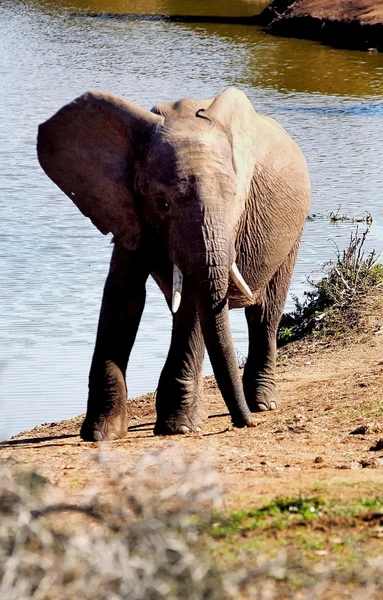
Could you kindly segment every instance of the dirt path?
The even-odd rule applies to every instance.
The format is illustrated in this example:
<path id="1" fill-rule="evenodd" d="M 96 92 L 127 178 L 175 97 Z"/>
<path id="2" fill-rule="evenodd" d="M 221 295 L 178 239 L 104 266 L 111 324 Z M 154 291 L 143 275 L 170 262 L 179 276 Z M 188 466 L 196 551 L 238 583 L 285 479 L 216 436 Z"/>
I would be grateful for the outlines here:
<path id="1" fill-rule="evenodd" d="M 155 418 L 153 397 L 146 396 L 130 402 L 131 421 L 127 437 L 108 446 L 125 466 L 127 474 L 133 473 L 138 459 L 145 452 L 165 451 L 170 455 L 198 458 L 204 456 L 214 457 L 222 477 L 228 507 L 259 504 L 277 495 L 300 495 L 325 486 L 329 497 L 340 498 L 382 493 L 383 485 L 383 451 L 369 450 L 383 435 L 383 331 L 381 325 L 381 310 L 368 317 L 364 333 L 351 336 L 344 342 L 327 342 L 294 344 L 280 356 L 278 370 L 278 387 L 281 399 L 278 411 L 255 415 L 256 427 L 250 430 L 236 430 L 231 428 L 224 404 L 212 377 L 205 379 L 205 394 L 210 416 L 204 425 L 203 433 L 172 437 L 155 437 L 152 432 Z M 81 416 L 67 421 L 42 425 L 20 435 L 0 445 L 0 459 L 33 466 L 45 475 L 58 489 L 78 491 L 96 482 L 98 469 L 93 459 L 98 450 L 98 444 L 82 442 L 78 436 Z M 351 434 L 356 428 L 370 425 L 358 435 Z"/>

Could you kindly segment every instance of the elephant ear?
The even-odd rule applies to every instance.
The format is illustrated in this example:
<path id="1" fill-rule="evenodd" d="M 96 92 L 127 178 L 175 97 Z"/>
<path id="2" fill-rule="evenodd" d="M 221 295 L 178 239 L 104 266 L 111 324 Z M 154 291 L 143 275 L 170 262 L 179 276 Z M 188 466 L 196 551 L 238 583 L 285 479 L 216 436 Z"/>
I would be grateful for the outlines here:
<path id="1" fill-rule="evenodd" d="M 214 122 L 220 123 L 229 136 L 231 141 L 233 156 L 233 163 L 237 176 L 237 195 L 244 200 L 248 196 L 255 169 L 257 148 L 256 143 L 256 133 L 258 116 L 247 96 L 241 91 L 235 88 L 228 88 L 216 98 L 204 113 L 204 116 L 209 118 Z"/>
<path id="2" fill-rule="evenodd" d="M 37 149 L 39 161 L 44 171 L 56 184 L 94 224 L 104 234 L 112 232 L 117 242 L 131 250 L 136 248 L 140 233 L 140 224 L 133 200 L 134 163 L 139 141 L 164 120 L 160 117 L 116 96 L 95 92 L 88 92 L 62 108 L 54 116 L 39 127 Z"/>

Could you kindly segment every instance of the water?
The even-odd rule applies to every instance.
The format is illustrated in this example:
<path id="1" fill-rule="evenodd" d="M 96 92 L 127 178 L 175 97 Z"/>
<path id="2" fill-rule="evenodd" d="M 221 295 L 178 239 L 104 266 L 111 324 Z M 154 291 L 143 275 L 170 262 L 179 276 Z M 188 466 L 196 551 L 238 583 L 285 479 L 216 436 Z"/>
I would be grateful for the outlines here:
<path id="1" fill-rule="evenodd" d="M 253 14 L 254 4 L 244 1 L 160 1 L 112 2 L 108 0 L 75 0 L 62 6 L 56 2 L 0 2 L 0 215 L 0 379 L 0 435 L 4 437 L 42 422 L 69 417 L 86 410 L 87 375 L 94 344 L 100 302 L 111 251 L 110 239 L 101 235 L 44 174 L 36 160 L 35 139 L 38 124 L 53 114 L 59 107 L 88 89 L 100 89 L 119 94 L 145 107 L 182 96 L 210 97 L 232 84 L 245 90 L 257 109 L 277 118 L 301 145 L 309 162 L 314 190 L 312 212 L 318 213 L 338 209 L 351 216 L 371 213 L 374 219 L 368 242 L 369 248 L 383 249 L 383 143 L 383 55 L 337 50 L 306 41 L 269 37 L 254 27 L 235 25 L 141 22 L 73 17 L 75 12 L 176 12 L 180 14 Z M 168 349 L 171 321 L 164 299 L 153 282 L 149 280 L 147 305 L 129 366 L 128 383 L 130 397 L 154 390 Z M 307 223 L 290 293 L 301 295 L 307 286 L 306 278 L 331 256 L 335 245 L 346 246 L 352 225 L 347 221 L 332 227 L 326 219 Z M 236 347 L 246 355 L 246 329 L 242 311 L 232 311 L 231 319 Z M 286 308 L 293 307 L 291 297 Z"/>

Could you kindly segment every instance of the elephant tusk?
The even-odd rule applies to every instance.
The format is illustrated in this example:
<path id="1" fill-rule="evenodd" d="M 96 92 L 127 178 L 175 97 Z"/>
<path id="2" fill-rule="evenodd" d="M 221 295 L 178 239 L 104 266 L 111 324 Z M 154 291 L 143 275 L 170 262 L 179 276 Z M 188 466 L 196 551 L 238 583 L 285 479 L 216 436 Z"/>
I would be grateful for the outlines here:
<path id="1" fill-rule="evenodd" d="M 247 285 L 239 271 L 237 266 L 235 262 L 233 262 L 233 263 L 230 270 L 230 275 L 233 281 L 237 286 L 242 293 L 250 299 L 253 299 L 253 295 L 248 285 Z"/>
<path id="2" fill-rule="evenodd" d="M 179 308 L 181 300 L 182 288 L 183 276 L 181 271 L 178 266 L 174 264 L 173 271 L 173 277 L 172 300 L 172 313 L 175 314 Z"/>

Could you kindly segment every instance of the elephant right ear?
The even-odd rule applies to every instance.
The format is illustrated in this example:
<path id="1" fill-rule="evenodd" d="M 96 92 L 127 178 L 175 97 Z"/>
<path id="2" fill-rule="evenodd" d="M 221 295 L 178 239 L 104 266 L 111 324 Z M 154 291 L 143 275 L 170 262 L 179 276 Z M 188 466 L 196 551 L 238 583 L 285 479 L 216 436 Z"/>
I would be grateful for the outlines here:
<path id="1" fill-rule="evenodd" d="M 62 108 L 50 119 L 39 126 L 37 149 L 39 161 L 44 171 L 56 184 L 94 224 L 104 234 L 112 232 L 117 242 L 130 250 L 136 249 L 140 233 L 140 224 L 133 199 L 134 163 L 139 141 L 148 136 L 153 129 L 163 122 L 162 118 L 114 95 L 95 92 L 88 92 Z"/>

